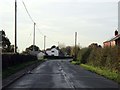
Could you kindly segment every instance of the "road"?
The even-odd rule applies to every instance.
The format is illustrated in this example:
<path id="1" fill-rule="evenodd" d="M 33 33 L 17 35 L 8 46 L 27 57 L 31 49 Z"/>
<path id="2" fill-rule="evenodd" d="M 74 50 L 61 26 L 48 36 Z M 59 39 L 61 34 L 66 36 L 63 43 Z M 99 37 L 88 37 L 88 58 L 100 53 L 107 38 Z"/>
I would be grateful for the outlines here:
<path id="1" fill-rule="evenodd" d="M 96 74 L 86 70 L 78 66 L 77 66 L 70 64 L 69 60 L 49 60 L 43 63 L 33 70 L 27 73 L 22 77 L 7 87 L 7 88 L 11 89 L 10 88 L 42 88 L 71 88 L 75 89 L 80 88 L 118 88 L 118 84 L 114 82 Z"/>

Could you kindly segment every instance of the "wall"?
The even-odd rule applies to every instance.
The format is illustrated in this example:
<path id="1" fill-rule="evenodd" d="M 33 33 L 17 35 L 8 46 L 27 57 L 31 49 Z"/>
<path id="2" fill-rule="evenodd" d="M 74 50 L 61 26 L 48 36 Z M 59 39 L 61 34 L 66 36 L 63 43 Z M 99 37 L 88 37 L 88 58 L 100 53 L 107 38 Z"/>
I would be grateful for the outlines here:
<path id="1" fill-rule="evenodd" d="M 55 48 L 51 49 L 51 51 L 52 55 L 57 56 L 59 56 L 59 51 Z"/>
<path id="2" fill-rule="evenodd" d="M 116 45 L 115 41 L 111 41 L 110 44 L 111 42 L 111 46 L 115 46 Z"/>
<path id="3" fill-rule="evenodd" d="M 57 48 L 52 48 L 51 50 L 47 50 L 46 53 L 50 56 L 59 56 L 59 50 L 55 49 Z"/>
<path id="4" fill-rule="evenodd" d="M 102 43 L 104 44 L 104 47 L 111 47 L 116 46 L 116 45 L 115 41 L 110 41 Z"/>
<path id="5" fill-rule="evenodd" d="M 110 42 L 104 42 L 103 45 L 104 43 L 104 47 L 110 47 Z"/>
<path id="6" fill-rule="evenodd" d="M 51 55 L 51 50 L 47 50 L 46 52 L 50 57 Z"/>
<path id="7" fill-rule="evenodd" d="M 117 47 L 118 46 L 120 46 L 120 38 L 116 40 Z"/>

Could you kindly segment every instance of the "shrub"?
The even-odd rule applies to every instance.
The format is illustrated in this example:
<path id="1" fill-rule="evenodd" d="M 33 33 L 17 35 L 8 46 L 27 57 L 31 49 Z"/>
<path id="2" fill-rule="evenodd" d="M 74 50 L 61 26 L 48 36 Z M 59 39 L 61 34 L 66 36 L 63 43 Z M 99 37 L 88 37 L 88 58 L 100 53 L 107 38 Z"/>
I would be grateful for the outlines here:
<path id="1" fill-rule="evenodd" d="M 78 58 L 79 59 L 81 63 L 86 64 L 84 63 L 95 66 L 102 68 L 103 67 L 112 71 L 120 72 L 120 47 L 108 47 L 106 48 L 84 48 L 80 50 Z"/>
<path id="2" fill-rule="evenodd" d="M 84 48 L 80 50 L 78 56 L 78 60 L 82 63 L 84 64 L 87 63 L 87 60 L 90 54 L 91 50 L 90 48 Z"/>

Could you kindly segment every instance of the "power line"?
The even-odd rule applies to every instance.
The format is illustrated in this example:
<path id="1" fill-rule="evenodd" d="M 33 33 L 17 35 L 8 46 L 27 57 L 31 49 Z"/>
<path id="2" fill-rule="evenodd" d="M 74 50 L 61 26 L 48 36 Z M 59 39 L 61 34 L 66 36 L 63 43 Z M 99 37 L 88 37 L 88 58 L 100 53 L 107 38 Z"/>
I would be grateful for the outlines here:
<path id="1" fill-rule="evenodd" d="M 40 30 L 37 24 L 36 25 L 37 29 L 41 35 L 45 36 L 47 36 L 43 34 Z"/>
<path id="2" fill-rule="evenodd" d="M 41 36 L 46 36 L 46 38 L 49 36 L 47 36 L 41 32 L 37 25 L 36 24 L 37 29 L 39 32 L 39 34 L 43 35 Z M 55 43 L 59 43 L 58 42 L 53 40 L 53 39 L 49 37 L 49 40 Z"/>
<path id="3" fill-rule="evenodd" d="M 30 41 L 30 39 L 32 34 L 31 32 L 28 38 L 27 38 L 25 42 L 25 46 L 27 46 Z"/>
<path id="4" fill-rule="evenodd" d="M 28 10 L 23 0 L 22 2 L 27 13 L 32 22 L 35 23 L 35 22 L 28 11 Z M 36 27 L 37 27 L 39 32 L 44 36 L 46 36 L 40 31 L 39 30 L 39 29 L 36 23 Z"/>
<path id="5" fill-rule="evenodd" d="M 35 23 L 35 22 L 31 16 L 23 0 L 22 2 L 27 13 L 32 22 Z M 47 36 L 43 34 L 38 27 L 37 23 L 36 25 L 37 29 L 41 35 L 45 36 Z M 49 38 L 50 39 L 54 42 L 57 43 L 59 43 L 53 40 L 54 39 Z"/>
<path id="6" fill-rule="evenodd" d="M 22 1 L 23 4 L 28 15 L 31 20 L 34 24 L 34 28 L 33 39 L 33 50 L 34 52 L 35 40 L 35 28 L 36 24 L 32 18 L 29 12 L 28 11 L 26 6 L 24 2 Z"/>
<path id="7" fill-rule="evenodd" d="M 27 9 L 26 5 L 25 4 L 23 0 L 22 2 L 27 13 L 32 22 L 35 23 Z"/>
<path id="8" fill-rule="evenodd" d="M 23 0 L 22 2 L 28 15 L 32 22 L 35 23 L 27 9 L 27 8 Z M 37 24 L 36 25 L 37 29 L 41 35 L 45 36 L 47 36 L 43 34 L 40 30 Z M 54 42 L 56 42 L 55 40 Z M 52 39 L 52 41 L 53 41 L 53 40 Z"/>
<path id="9" fill-rule="evenodd" d="M 44 34 L 43 35 L 43 31 L 42 33 L 37 24 L 36 25 L 37 29 L 42 36 L 46 36 L 47 38 L 49 36 L 47 36 Z M 50 38 L 49 39 L 55 43 L 59 43 L 58 42 L 53 40 L 53 39 L 49 37 Z"/>

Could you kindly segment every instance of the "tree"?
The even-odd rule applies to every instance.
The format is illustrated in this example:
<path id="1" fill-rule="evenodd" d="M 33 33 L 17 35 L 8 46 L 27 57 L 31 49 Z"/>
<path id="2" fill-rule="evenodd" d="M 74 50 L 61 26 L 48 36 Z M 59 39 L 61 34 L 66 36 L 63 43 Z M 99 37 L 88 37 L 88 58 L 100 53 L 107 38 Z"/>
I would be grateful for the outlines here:
<path id="1" fill-rule="evenodd" d="M 14 45 L 10 45 L 9 53 L 10 52 L 14 52 Z M 18 47 L 17 46 L 17 48 L 18 48 Z"/>
<path id="2" fill-rule="evenodd" d="M 66 54 L 66 49 L 67 48 L 63 47 L 59 50 L 63 53 L 64 53 L 65 56 Z"/>
<path id="3" fill-rule="evenodd" d="M 97 44 L 98 43 L 93 43 L 89 45 L 89 48 L 102 48 L 102 46 Z"/>
<path id="4" fill-rule="evenodd" d="M 52 50 L 52 48 L 56 48 L 56 46 L 54 44 L 51 48 Z"/>
<path id="5" fill-rule="evenodd" d="M 9 40 L 6 36 L 5 32 L 2 30 L 1 32 L 0 30 L 0 34 L 2 38 L 3 39 L 0 39 L 1 44 L 2 48 L 2 52 L 9 52 L 10 50 L 10 46 L 11 44 Z"/>
<path id="6" fill-rule="evenodd" d="M 35 45 L 32 45 L 30 46 L 27 48 L 26 47 L 26 52 L 29 53 L 31 51 L 33 51 L 33 46 L 35 51 L 40 51 L 39 47 Z"/>
<path id="7" fill-rule="evenodd" d="M 74 56 L 75 54 L 75 46 L 72 46 L 71 49 L 71 56 Z M 80 50 L 80 47 L 78 46 L 76 46 L 76 47 L 77 56 Z"/>
<path id="8" fill-rule="evenodd" d="M 65 55 L 69 55 L 70 57 L 72 48 L 71 46 L 65 46 L 67 47 L 62 47 L 61 50 Z"/>
<path id="9" fill-rule="evenodd" d="M 67 47 L 63 47 L 60 49 L 65 55 L 74 56 L 75 54 L 75 46 L 65 46 Z M 77 53 L 77 55 L 80 50 L 80 47 L 78 46 L 76 47 Z"/>
<path id="10" fill-rule="evenodd" d="M 67 45 L 66 50 L 67 55 L 69 55 L 70 56 L 72 48 L 73 47 L 68 46 Z"/>
<path id="11" fill-rule="evenodd" d="M 65 48 L 66 47 L 64 43 L 61 43 L 57 46 L 61 49 L 62 48 Z"/>

